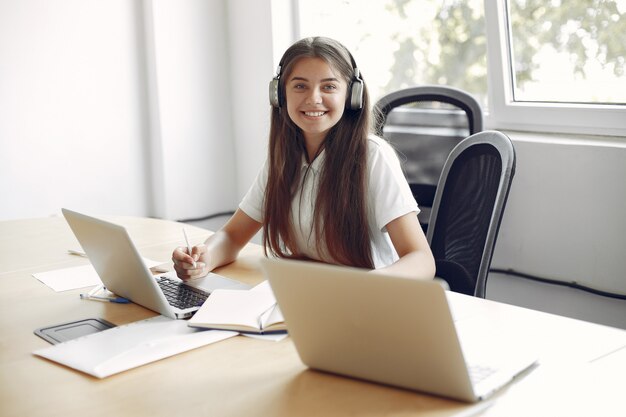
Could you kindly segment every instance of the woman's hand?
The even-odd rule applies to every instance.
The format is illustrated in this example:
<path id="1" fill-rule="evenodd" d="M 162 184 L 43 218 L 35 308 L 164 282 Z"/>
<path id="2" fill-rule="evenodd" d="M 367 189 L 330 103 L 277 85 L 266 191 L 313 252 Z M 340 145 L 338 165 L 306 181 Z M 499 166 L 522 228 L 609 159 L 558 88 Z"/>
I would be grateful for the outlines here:
<path id="1" fill-rule="evenodd" d="M 210 255 L 205 244 L 200 244 L 192 248 L 192 253 L 189 255 L 187 247 L 177 247 L 172 254 L 172 259 L 177 276 L 184 281 L 190 279 L 202 277 L 206 275 L 210 272 L 207 266 Z"/>
<path id="2" fill-rule="evenodd" d="M 205 276 L 214 269 L 235 261 L 240 251 L 261 228 L 262 224 L 257 222 L 238 208 L 235 213 L 221 229 L 211 235 L 204 243 L 192 247 L 190 255 L 186 247 L 177 247 L 172 254 L 172 259 L 177 276 L 184 281 Z"/>

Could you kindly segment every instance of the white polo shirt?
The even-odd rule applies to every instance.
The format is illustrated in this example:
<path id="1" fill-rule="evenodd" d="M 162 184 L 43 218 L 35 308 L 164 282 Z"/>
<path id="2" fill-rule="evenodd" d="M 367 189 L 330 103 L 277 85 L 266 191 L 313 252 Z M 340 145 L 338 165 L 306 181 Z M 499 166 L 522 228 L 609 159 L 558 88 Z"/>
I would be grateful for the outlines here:
<path id="1" fill-rule="evenodd" d="M 375 268 L 387 266 L 396 261 L 398 257 L 385 226 L 393 220 L 410 212 L 419 213 L 419 209 L 402 171 L 398 157 L 387 141 L 371 135 L 368 139 L 368 183 L 366 200 L 371 248 Z M 298 190 L 292 202 L 292 223 L 295 227 L 295 237 L 299 251 L 307 257 L 329 263 L 337 263 L 325 253 L 324 244 L 320 254 L 316 249 L 316 238 L 313 226 L 313 213 L 319 185 L 319 172 L 325 161 L 325 151 L 324 149 L 311 165 L 306 176 L 304 174 L 309 166 L 304 157 L 301 164 L 302 173 Z M 256 221 L 263 223 L 263 203 L 268 175 L 267 160 L 260 171 L 255 181 L 241 202 L 239 208 Z"/>

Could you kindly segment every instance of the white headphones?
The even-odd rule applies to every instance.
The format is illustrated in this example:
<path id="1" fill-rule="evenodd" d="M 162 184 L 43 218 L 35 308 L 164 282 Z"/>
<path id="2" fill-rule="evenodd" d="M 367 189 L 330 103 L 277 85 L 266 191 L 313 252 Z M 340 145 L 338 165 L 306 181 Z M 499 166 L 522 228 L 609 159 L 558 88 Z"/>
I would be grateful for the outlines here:
<path id="1" fill-rule="evenodd" d="M 356 65 L 355 61 L 349 51 L 348 52 L 353 68 L 353 76 L 350 84 L 348 88 L 348 92 L 346 102 L 346 109 L 353 110 L 360 110 L 363 106 L 363 82 L 360 76 L 360 72 Z M 269 82 L 269 99 L 271 106 L 279 108 L 284 103 L 284 99 L 281 94 L 279 86 L 279 82 L 283 63 L 284 55 L 283 55 L 276 72 L 276 76 Z"/>

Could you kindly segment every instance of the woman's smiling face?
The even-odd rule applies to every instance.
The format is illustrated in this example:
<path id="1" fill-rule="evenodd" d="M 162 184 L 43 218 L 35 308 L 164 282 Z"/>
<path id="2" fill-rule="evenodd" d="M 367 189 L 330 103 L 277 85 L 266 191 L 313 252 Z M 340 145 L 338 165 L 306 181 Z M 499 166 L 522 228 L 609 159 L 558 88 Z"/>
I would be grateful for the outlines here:
<path id="1" fill-rule="evenodd" d="M 345 108 L 347 89 L 347 83 L 340 75 L 336 74 L 326 61 L 320 58 L 306 57 L 299 59 L 295 64 L 285 83 L 287 109 L 290 119 L 303 131 L 305 140 L 319 143 L 325 138 L 327 133 L 342 118 Z"/>

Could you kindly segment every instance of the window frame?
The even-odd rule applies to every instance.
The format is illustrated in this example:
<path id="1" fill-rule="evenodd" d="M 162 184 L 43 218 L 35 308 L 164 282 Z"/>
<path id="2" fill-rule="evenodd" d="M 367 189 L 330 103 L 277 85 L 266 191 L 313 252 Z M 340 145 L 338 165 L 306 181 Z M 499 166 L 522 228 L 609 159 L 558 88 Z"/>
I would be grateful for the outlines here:
<path id="1" fill-rule="evenodd" d="M 508 24 L 507 0 L 484 0 L 486 29 L 487 33 L 487 49 L 489 113 L 485 115 L 485 123 L 489 128 L 542 132 L 567 133 L 618 136 L 626 136 L 626 106 L 620 105 L 530 102 L 515 102 L 513 95 L 513 69 L 511 59 L 511 37 Z"/>
<path id="2" fill-rule="evenodd" d="M 489 129 L 578 134 L 602 136 L 615 136 L 626 137 L 626 105 L 532 102 L 515 102 L 513 94 L 513 69 L 511 61 L 510 36 L 508 27 L 507 0 L 484 0 L 484 12 L 487 40 L 487 68 L 489 108 L 484 111 L 484 126 Z M 272 12 L 291 17 L 290 26 L 282 19 L 273 19 L 273 28 L 275 53 L 277 44 L 287 45 L 300 37 L 300 23 L 298 19 L 299 0 L 272 0 Z M 292 38 L 288 43 L 286 37 Z M 278 61 L 280 55 L 274 59 Z"/>

